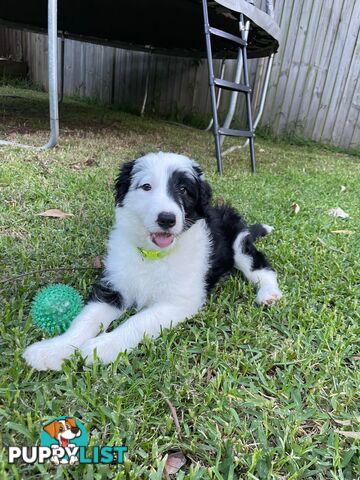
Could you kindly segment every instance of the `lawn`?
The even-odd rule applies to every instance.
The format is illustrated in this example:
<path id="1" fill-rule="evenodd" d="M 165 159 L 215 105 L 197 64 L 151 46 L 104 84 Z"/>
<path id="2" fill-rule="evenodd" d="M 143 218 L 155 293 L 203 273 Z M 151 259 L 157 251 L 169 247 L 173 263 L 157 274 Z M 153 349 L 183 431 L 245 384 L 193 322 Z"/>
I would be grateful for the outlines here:
<path id="1" fill-rule="evenodd" d="M 45 152 L 0 147 L 0 296 L 2 301 L 0 329 L 0 443 L 4 450 L 0 462 L 0 479 L 165 479 L 164 467 L 168 453 L 183 452 L 188 462 L 170 479 L 360 479 L 359 345 L 360 171 L 359 157 L 312 144 L 294 145 L 258 137 L 256 144 L 258 175 L 249 174 L 248 150 L 237 150 L 225 158 L 225 176 L 216 175 L 211 134 L 152 118 L 145 118 L 69 99 L 61 107 L 61 138 L 58 148 Z M 272 235 L 258 242 L 277 270 L 284 298 L 272 309 L 256 308 L 254 290 L 238 276 L 231 276 L 215 289 L 206 307 L 198 315 L 155 341 L 146 340 L 130 354 L 121 354 L 113 365 L 85 367 L 79 357 L 65 363 L 62 371 L 39 373 L 28 368 L 20 356 L 27 345 L 42 338 L 42 332 L 34 327 L 29 316 L 30 303 L 39 288 L 58 281 L 72 285 L 86 297 L 99 272 L 97 258 L 105 253 L 107 236 L 113 220 L 113 180 L 120 164 L 144 152 L 161 150 L 187 154 L 201 163 L 215 194 L 240 209 L 249 222 L 262 221 L 276 227 Z M 7 464 L 6 446 L 38 445 L 41 423 L 61 414 L 79 417 L 91 434 L 91 445 L 128 445 L 124 466 L 86 465 L 66 468 L 43 465 Z M 15 97 L 0 97 L 1 137 L 41 144 L 47 137 L 46 96 L 40 92 L 26 92 L 18 87 Z M 36 215 L 52 207 L 74 215 L 62 220 Z M 329 216 L 329 208 L 341 207 L 351 217 L 344 219 Z M 176 428 L 167 400 L 175 407 L 179 424 Z M 1 87 L 1 94 L 14 92 L 14 88 Z M 294 202 L 301 208 L 297 215 L 291 207 Z"/>

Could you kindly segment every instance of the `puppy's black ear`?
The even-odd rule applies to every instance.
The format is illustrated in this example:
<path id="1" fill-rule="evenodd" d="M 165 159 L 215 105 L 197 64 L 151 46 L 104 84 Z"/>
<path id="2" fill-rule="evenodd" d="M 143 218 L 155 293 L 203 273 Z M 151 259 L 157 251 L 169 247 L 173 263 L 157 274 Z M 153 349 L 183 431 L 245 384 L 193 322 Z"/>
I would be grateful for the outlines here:
<path id="1" fill-rule="evenodd" d="M 121 166 L 119 174 L 115 182 L 115 202 L 117 206 L 121 207 L 123 203 L 124 198 L 129 189 L 131 183 L 132 171 L 136 160 L 126 163 Z"/>
<path id="2" fill-rule="evenodd" d="M 210 204 L 212 196 L 212 191 L 210 186 L 206 180 L 202 179 L 201 181 L 200 179 L 200 201 L 203 214 L 205 213 L 206 209 Z"/>
<path id="3" fill-rule="evenodd" d="M 195 166 L 194 169 L 196 173 L 199 184 L 199 197 L 198 210 L 200 215 L 204 217 L 206 209 L 210 204 L 212 196 L 212 191 L 210 186 L 206 180 L 202 171 L 199 166 Z"/>

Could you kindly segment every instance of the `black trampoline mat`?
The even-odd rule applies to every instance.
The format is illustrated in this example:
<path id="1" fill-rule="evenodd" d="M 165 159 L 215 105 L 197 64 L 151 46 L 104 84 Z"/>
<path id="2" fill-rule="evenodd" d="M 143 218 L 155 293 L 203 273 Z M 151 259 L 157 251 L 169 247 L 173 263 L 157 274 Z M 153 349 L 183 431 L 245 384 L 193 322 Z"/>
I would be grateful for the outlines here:
<path id="1" fill-rule="evenodd" d="M 58 0 L 58 30 L 64 32 L 66 37 L 97 43 L 105 43 L 126 48 L 141 49 L 151 47 L 157 52 L 182 56 L 205 57 L 206 55 L 202 7 L 201 0 L 73 0 Z M 0 0 L 0 22 L 16 27 L 42 32 L 47 30 L 47 0 Z M 248 58 L 267 56 L 278 49 L 278 41 L 267 32 L 255 24 L 252 24 L 248 41 Z M 239 35 L 238 19 L 240 15 L 214 2 L 209 2 L 209 17 L 211 26 Z M 237 45 L 217 37 L 212 37 L 213 53 L 214 58 L 234 58 L 237 54 Z"/>

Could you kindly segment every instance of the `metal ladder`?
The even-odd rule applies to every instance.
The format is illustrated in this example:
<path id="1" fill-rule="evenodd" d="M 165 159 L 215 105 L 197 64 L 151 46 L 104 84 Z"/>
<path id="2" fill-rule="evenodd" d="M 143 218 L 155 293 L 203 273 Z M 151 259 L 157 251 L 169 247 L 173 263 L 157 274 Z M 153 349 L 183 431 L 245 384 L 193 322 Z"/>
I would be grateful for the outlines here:
<path id="1" fill-rule="evenodd" d="M 221 136 L 225 136 L 244 137 L 249 139 L 251 166 L 252 172 L 256 173 L 256 163 L 254 145 L 254 133 L 251 104 L 251 88 L 249 82 L 249 77 L 247 59 L 247 42 L 245 32 L 244 16 L 240 12 L 240 37 L 210 26 L 208 11 L 207 0 L 202 0 L 207 55 L 209 82 L 213 122 L 213 132 L 215 139 L 215 149 L 218 173 L 222 175 L 223 171 L 221 148 Z M 232 82 L 215 77 L 212 54 L 211 35 L 220 37 L 237 44 L 241 50 L 244 79 L 244 83 L 238 83 Z M 244 93 L 246 98 L 247 130 L 237 130 L 228 128 L 224 128 L 219 125 L 216 94 L 216 88 L 221 88 L 232 91 L 236 91 Z"/>

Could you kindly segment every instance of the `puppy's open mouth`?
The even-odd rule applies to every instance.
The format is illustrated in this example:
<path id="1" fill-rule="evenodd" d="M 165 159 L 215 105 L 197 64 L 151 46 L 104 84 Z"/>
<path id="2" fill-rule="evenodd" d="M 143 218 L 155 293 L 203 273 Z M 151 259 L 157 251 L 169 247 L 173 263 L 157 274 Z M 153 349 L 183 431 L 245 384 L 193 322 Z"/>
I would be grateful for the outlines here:
<path id="1" fill-rule="evenodd" d="M 68 446 L 69 442 L 69 440 L 63 437 L 60 437 L 61 445 L 64 449 L 65 448 Z"/>
<path id="2" fill-rule="evenodd" d="M 169 246 L 173 243 L 174 239 L 174 235 L 167 232 L 159 232 L 155 233 L 151 233 L 151 239 L 154 244 L 161 248 L 165 248 Z"/>

